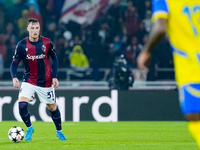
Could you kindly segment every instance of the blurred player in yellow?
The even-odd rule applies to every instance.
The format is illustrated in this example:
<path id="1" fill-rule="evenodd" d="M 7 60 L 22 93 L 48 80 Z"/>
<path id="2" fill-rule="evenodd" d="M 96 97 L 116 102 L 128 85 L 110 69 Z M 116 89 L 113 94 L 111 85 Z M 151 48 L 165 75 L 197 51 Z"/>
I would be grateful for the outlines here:
<path id="1" fill-rule="evenodd" d="M 180 105 L 182 112 L 186 118 L 189 122 L 188 127 L 190 132 L 196 141 L 200 150 L 200 0 L 152 0 L 152 4 L 153 14 L 152 19 L 153 25 L 146 43 L 143 50 L 140 54 L 138 58 L 138 67 L 143 70 L 147 70 L 147 64 L 150 58 L 152 48 L 156 45 L 163 35 L 167 32 L 169 37 L 173 53 L 173 57 L 175 66 L 175 75 L 179 90 L 179 95 Z"/>

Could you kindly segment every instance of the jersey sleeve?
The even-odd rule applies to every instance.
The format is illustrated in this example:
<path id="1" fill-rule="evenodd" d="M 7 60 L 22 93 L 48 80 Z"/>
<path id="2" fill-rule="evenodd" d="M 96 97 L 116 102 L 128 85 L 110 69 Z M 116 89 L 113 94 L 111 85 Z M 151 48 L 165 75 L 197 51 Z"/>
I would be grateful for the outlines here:
<path id="1" fill-rule="evenodd" d="M 14 62 L 19 63 L 21 61 L 22 57 L 21 49 L 20 46 L 21 48 L 20 43 L 18 43 L 15 49 L 15 52 L 13 57 L 13 61 L 16 61 Z"/>
<path id="2" fill-rule="evenodd" d="M 55 48 L 52 42 L 50 42 L 50 47 L 49 48 L 48 55 L 52 58 L 51 61 L 52 59 L 51 63 L 52 62 L 51 66 L 52 70 L 52 76 L 53 78 L 57 78 L 58 63 L 58 59 L 56 55 Z"/>
<path id="3" fill-rule="evenodd" d="M 56 57 L 56 53 L 54 45 L 51 41 L 50 43 L 49 50 L 48 49 L 48 54 L 52 59 Z"/>
<path id="4" fill-rule="evenodd" d="M 168 19 L 169 10 L 168 9 L 168 5 L 166 0 L 153 0 L 152 3 L 152 13 L 153 13 L 152 17 L 152 21 L 153 23 L 157 21 L 157 19 L 162 19 L 160 18 L 167 19 Z"/>
<path id="5" fill-rule="evenodd" d="M 18 65 L 21 60 L 22 56 L 20 45 L 20 43 L 18 43 L 15 49 L 15 53 L 13 57 L 13 60 L 11 64 L 10 69 L 11 77 L 13 78 L 17 77 L 17 71 Z"/>

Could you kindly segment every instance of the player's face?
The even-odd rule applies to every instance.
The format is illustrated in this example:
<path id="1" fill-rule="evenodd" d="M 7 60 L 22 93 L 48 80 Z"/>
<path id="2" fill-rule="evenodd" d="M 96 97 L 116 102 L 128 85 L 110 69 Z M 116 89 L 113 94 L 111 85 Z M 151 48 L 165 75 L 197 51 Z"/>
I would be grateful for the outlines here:
<path id="1" fill-rule="evenodd" d="M 34 41 L 38 39 L 40 30 L 40 24 L 38 23 L 29 23 L 28 28 L 27 26 L 28 33 L 29 31 L 29 36 L 30 40 L 33 40 Z"/>

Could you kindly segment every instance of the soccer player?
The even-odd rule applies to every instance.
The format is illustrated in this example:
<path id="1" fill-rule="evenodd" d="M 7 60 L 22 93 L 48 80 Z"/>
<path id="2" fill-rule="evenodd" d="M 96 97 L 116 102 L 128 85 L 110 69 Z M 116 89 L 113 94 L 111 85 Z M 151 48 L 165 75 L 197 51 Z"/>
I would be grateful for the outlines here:
<path id="1" fill-rule="evenodd" d="M 17 77 L 17 70 L 19 62 L 22 60 L 24 64 L 25 68 L 23 79 L 19 93 L 19 112 L 22 119 L 26 125 L 27 129 L 25 137 L 25 141 L 31 141 L 34 130 L 30 120 L 30 114 L 28 110 L 28 104 L 33 95 L 34 95 L 36 92 L 41 102 L 45 103 L 47 107 L 50 111 L 52 119 L 56 127 L 56 135 L 60 140 L 64 141 L 66 139 L 62 131 L 61 123 L 61 119 L 60 112 L 56 103 L 55 92 L 55 88 L 59 87 L 59 83 L 57 79 L 57 74 L 58 62 L 53 43 L 47 38 L 43 37 L 39 35 L 40 29 L 40 24 L 37 19 L 30 18 L 28 22 L 27 30 L 29 34 L 29 36 L 22 40 L 17 44 L 11 65 L 10 69 L 13 80 L 13 86 L 19 89 L 19 81 Z M 51 57 L 51 62 L 49 61 Z"/>
<path id="2" fill-rule="evenodd" d="M 140 69 L 147 70 L 147 66 L 150 56 L 152 49 L 166 32 L 168 33 L 170 40 L 173 53 L 174 62 L 175 66 L 175 75 L 179 90 L 179 94 L 180 106 L 183 114 L 189 122 L 188 124 L 188 128 L 191 134 L 194 138 L 200 150 L 200 45 L 200 20 L 199 16 L 200 10 L 200 0 L 152 0 L 153 12 L 152 20 L 154 24 L 150 32 L 149 37 L 145 45 L 143 50 L 138 58 L 138 66 Z"/>

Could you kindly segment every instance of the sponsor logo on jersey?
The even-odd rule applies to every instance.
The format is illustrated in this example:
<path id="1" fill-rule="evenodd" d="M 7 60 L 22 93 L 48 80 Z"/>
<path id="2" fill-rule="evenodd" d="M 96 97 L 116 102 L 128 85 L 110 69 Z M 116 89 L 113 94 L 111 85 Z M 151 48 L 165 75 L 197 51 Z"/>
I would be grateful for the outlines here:
<path id="1" fill-rule="evenodd" d="M 45 58 L 45 54 L 35 55 L 31 56 L 29 53 L 26 58 L 26 59 L 30 59 L 34 61 L 36 59 L 44 59 Z"/>

